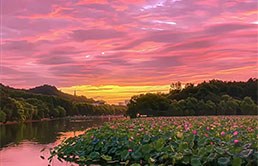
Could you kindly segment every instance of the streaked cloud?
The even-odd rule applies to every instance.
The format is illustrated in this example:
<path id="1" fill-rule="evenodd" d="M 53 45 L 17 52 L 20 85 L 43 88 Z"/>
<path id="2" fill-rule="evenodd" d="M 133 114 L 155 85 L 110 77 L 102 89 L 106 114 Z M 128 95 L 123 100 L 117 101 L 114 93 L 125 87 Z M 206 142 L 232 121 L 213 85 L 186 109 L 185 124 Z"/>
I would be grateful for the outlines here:
<path id="1" fill-rule="evenodd" d="M 132 95 L 146 92 L 167 91 L 167 86 L 172 82 L 177 81 L 198 83 L 204 80 L 214 79 L 233 80 L 246 80 L 251 77 L 257 77 L 257 47 L 258 43 L 257 36 L 257 2 L 253 0 L 235 0 L 231 1 L 217 0 L 120 0 L 113 1 L 105 0 L 78 0 L 64 1 L 42 0 L 8 0 L 3 3 L 3 19 L 2 32 L 3 42 L 2 46 L 3 50 L 2 58 L 3 70 L 2 82 L 11 86 L 23 88 L 40 85 L 46 83 L 55 85 L 60 88 L 68 91 L 74 88 L 84 88 L 81 93 L 87 96 L 101 98 L 113 103 L 127 99 Z"/>

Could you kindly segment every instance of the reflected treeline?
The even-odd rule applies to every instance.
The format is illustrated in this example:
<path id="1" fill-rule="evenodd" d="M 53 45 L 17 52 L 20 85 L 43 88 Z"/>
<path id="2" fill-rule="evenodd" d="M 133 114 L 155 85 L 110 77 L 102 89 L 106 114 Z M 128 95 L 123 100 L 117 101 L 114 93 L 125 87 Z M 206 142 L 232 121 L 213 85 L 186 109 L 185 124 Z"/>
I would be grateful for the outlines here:
<path id="1" fill-rule="evenodd" d="M 78 122 L 72 122 L 67 119 L 55 120 L 39 122 L 31 123 L 18 124 L 6 125 L 1 125 L 0 128 L 0 149 L 9 145 L 10 144 L 18 144 L 23 141 L 26 140 L 40 143 L 41 144 L 47 144 L 55 142 L 58 138 L 59 135 L 60 137 L 60 132 L 77 131 L 81 131 L 93 126 L 98 126 L 107 121 L 114 120 L 116 119 L 100 118 L 96 118 Z"/>

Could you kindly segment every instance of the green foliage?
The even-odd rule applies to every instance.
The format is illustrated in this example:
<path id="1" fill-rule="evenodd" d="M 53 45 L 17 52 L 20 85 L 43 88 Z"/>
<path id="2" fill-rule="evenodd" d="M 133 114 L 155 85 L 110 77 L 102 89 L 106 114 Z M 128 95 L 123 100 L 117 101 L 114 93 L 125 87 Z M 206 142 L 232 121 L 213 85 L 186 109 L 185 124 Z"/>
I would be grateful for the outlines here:
<path id="1" fill-rule="evenodd" d="M 0 122 L 1 122 L 5 123 L 6 121 L 6 113 L 1 110 L 0 111 Z"/>
<path id="2" fill-rule="evenodd" d="M 59 106 L 56 108 L 58 110 L 60 118 L 61 117 L 65 117 L 66 115 L 66 111 L 63 107 Z"/>
<path id="3" fill-rule="evenodd" d="M 154 94 L 148 93 L 148 94 L 137 96 L 132 97 L 127 106 L 128 108 L 127 114 L 131 117 L 136 117 L 138 113 L 141 114 L 152 116 L 158 116 L 162 114 L 165 114 L 167 110 L 169 107 L 170 101 L 164 96 L 160 94 Z"/>
<path id="4" fill-rule="evenodd" d="M 51 155 L 48 160 L 51 162 L 53 157 L 57 157 L 61 160 L 67 161 L 81 165 L 136 165 L 140 162 L 140 165 L 191 165 L 195 166 L 210 165 L 230 165 L 234 166 L 245 165 L 253 165 L 257 164 L 257 129 L 257 117 L 249 117 L 245 116 L 241 117 L 216 117 L 192 117 L 180 118 L 176 117 L 164 118 L 149 118 L 118 121 L 104 124 L 101 127 L 89 129 L 85 134 L 64 140 L 63 142 L 50 150 Z"/>
<path id="5" fill-rule="evenodd" d="M 186 84 L 185 88 L 184 89 L 180 88 L 177 87 L 179 86 L 172 86 L 175 85 L 175 83 L 170 86 L 172 87 L 168 96 L 169 99 L 174 99 L 178 100 L 185 99 L 188 97 L 193 97 L 199 100 L 204 99 L 202 100 L 206 101 L 210 100 L 215 103 L 219 103 L 220 99 L 221 96 L 226 94 L 234 98 L 235 99 L 244 99 L 244 97 L 248 96 L 257 104 L 258 100 L 257 96 L 258 80 L 255 78 L 251 78 L 246 82 L 229 82 L 218 80 L 212 80 L 208 82 L 203 81 L 205 82 L 199 84 L 196 86 L 190 83 Z M 182 84 L 178 83 L 176 84 L 181 85 Z"/>
<path id="6" fill-rule="evenodd" d="M 208 82 L 204 82 L 195 86 L 190 83 L 186 84 L 185 88 L 183 90 L 181 83 L 179 82 L 172 84 L 170 92 L 168 95 L 160 94 L 144 94 L 132 97 L 128 104 L 128 109 L 127 113 L 130 117 L 135 118 L 138 114 L 142 115 L 153 116 L 194 116 L 217 115 L 258 115 L 258 106 L 256 105 L 258 81 L 257 79 L 251 79 L 246 82 L 225 82 L 217 80 L 212 80 Z M 246 96 L 249 95 L 250 97 Z"/>
<path id="7" fill-rule="evenodd" d="M 241 113 L 243 115 L 257 115 L 258 113 L 258 108 L 257 106 L 250 97 L 245 97 L 244 100 L 243 99 L 240 103 L 240 107 Z"/>
<path id="8" fill-rule="evenodd" d="M 69 116 L 78 115 L 87 115 L 91 116 L 100 115 L 120 115 L 125 113 L 126 107 L 122 106 L 102 104 L 98 106 L 95 106 L 91 104 L 93 101 L 88 99 L 84 97 L 73 96 L 63 93 L 59 91 L 54 87 L 48 86 L 47 85 L 40 87 L 35 88 L 28 91 L 15 89 L 8 87 L 6 87 L 0 84 L 0 91 L 1 99 L 0 110 L 2 110 L 6 116 L 5 117 L 5 121 L 16 121 L 23 122 L 26 120 L 38 119 L 47 118 L 53 118 Z M 32 94 L 36 92 L 38 94 Z M 41 94 L 44 93 L 45 95 Z"/>

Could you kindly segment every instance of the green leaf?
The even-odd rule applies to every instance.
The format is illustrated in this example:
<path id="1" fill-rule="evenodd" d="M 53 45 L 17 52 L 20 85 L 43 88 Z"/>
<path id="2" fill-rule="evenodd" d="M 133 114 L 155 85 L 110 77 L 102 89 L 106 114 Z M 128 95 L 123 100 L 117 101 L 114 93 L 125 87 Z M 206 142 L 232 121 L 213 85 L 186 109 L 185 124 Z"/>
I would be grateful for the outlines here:
<path id="1" fill-rule="evenodd" d="M 112 157 L 107 155 L 103 155 L 105 154 L 101 155 L 101 158 L 107 161 L 111 161 L 112 159 Z"/>
<path id="2" fill-rule="evenodd" d="M 201 160 L 200 157 L 196 156 L 193 156 L 191 159 L 191 165 L 194 166 L 202 166 Z"/>
<path id="3" fill-rule="evenodd" d="M 131 155 L 134 160 L 139 160 L 142 156 L 142 154 L 138 151 L 134 152 L 133 151 Z"/>
<path id="4" fill-rule="evenodd" d="M 233 166 L 241 166 L 242 162 L 242 159 L 240 158 L 234 158 L 232 165 Z"/>
<path id="5" fill-rule="evenodd" d="M 130 154 L 129 153 L 127 150 L 125 150 L 121 153 L 121 157 L 123 161 L 126 161 L 128 158 Z"/>
<path id="6" fill-rule="evenodd" d="M 99 152 L 91 152 L 89 156 L 90 158 L 90 159 L 94 160 L 99 158 L 100 155 Z"/>
<path id="7" fill-rule="evenodd" d="M 148 135 L 144 135 L 143 140 L 142 139 L 143 143 L 149 143 L 150 139 L 150 136 Z"/>
<path id="8" fill-rule="evenodd" d="M 44 160 L 46 158 L 44 156 L 40 156 L 40 158 Z"/>
<path id="9" fill-rule="evenodd" d="M 143 154 L 147 154 L 151 152 L 152 150 L 152 148 L 150 144 L 146 144 L 142 146 L 142 150 Z"/>
<path id="10" fill-rule="evenodd" d="M 160 150 L 164 147 L 165 143 L 165 140 L 162 138 L 160 138 L 155 144 L 155 149 L 158 151 L 162 151 Z"/>
<path id="11" fill-rule="evenodd" d="M 221 148 L 217 147 L 216 146 L 215 151 L 221 155 L 223 155 L 225 152 L 225 150 Z"/>
<path id="12" fill-rule="evenodd" d="M 255 158 L 258 160 L 258 151 L 254 153 Z"/>
<path id="13" fill-rule="evenodd" d="M 218 160 L 218 165 L 221 166 L 225 166 L 229 165 L 230 161 L 230 159 L 226 157 L 220 157 Z"/>
<path id="14" fill-rule="evenodd" d="M 83 156 L 79 158 L 79 161 L 86 161 L 87 159 Z"/>
<path id="15" fill-rule="evenodd" d="M 183 156 L 182 163 L 186 165 L 188 165 L 190 162 L 191 157 L 189 156 Z"/>
<path id="16" fill-rule="evenodd" d="M 184 151 L 184 155 L 192 155 L 192 150 L 190 149 L 185 149 Z"/>
<path id="17" fill-rule="evenodd" d="M 117 150 L 117 148 L 116 147 L 112 147 L 109 151 L 108 154 L 114 154 Z"/>
<path id="18" fill-rule="evenodd" d="M 209 162 L 215 160 L 217 155 L 215 154 L 217 153 L 210 153 L 208 157 L 207 158 L 208 163 Z"/>
<path id="19" fill-rule="evenodd" d="M 180 152 L 184 152 L 184 150 L 188 148 L 187 142 L 182 142 L 184 143 L 180 143 L 179 146 L 179 150 Z"/>
<path id="20" fill-rule="evenodd" d="M 140 164 L 136 163 L 135 163 L 130 166 L 142 166 Z"/>

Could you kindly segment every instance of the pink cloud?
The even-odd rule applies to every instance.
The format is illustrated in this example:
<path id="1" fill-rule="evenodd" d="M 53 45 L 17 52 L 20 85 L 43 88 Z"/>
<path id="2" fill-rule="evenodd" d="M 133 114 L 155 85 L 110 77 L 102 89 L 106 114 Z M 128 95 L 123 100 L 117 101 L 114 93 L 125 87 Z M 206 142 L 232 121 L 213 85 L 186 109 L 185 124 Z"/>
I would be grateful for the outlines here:
<path id="1" fill-rule="evenodd" d="M 163 85 L 168 84 L 172 81 L 195 82 L 215 78 L 229 80 L 235 79 L 240 80 L 245 80 L 249 77 L 256 77 L 254 70 L 257 59 L 257 26 L 253 22 L 257 21 L 256 1 L 234 1 L 230 2 L 221 0 L 157 1 L 146 0 L 139 1 L 111 0 L 99 0 L 95 1 L 87 0 L 58 1 L 46 0 L 34 1 L 30 0 L 15 0 L 3 2 L 3 50 L 4 76 L 2 82 L 14 86 L 25 87 L 48 83 L 59 86 L 69 86 L 86 84 L 97 85 Z"/>

